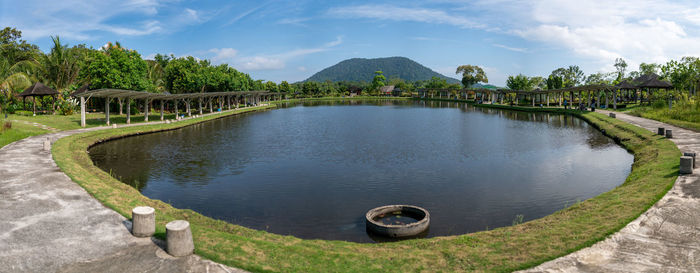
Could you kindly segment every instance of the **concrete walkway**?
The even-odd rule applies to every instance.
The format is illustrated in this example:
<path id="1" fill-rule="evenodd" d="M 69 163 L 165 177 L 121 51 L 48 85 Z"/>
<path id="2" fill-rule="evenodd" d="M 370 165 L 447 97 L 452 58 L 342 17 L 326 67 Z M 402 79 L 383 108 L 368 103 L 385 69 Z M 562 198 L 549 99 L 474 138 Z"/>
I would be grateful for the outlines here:
<path id="1" fill-rule="evenodd" d="M 130 233 L 130 222 L 114 211 L 105 207 L 69 178 L 58 168 L 49 152 L 43 150 L 43 141 L 48 138 L 56 139 L 81 132 L 110 128 L 100 127 L 35 136 L 9 144 L 0 149 L 0 220 L 0 272 L 245 272 L 202 259 L 195 255 L 175 259 L 163 250 L 164 243 L 155 239 L 133 237 Z M 133 124 L 129 126 L 139 126 L 145 124 Z M 147 124 L 163 123 L 159 121 Z"/>
<path id="2" fill-rule="evenodd" d="M 645 213 L 618 232 L 604 240 L 592 246 L 522 272 L 700 272 L 700 168 L 695 168 L 692 175 L 679 176 L 673 187 L 664 197 Z M 658 127 L 664 127 L 673 130 L 673 141 L 682 152 L 694 152 L 700 155 L 700 133 L 687 130 L 659 122 L 620 113 L 616 113 L 618 119 L 647 129 L 655 133 Z M 610 112 L 598 110 L 606 115 Z"/>

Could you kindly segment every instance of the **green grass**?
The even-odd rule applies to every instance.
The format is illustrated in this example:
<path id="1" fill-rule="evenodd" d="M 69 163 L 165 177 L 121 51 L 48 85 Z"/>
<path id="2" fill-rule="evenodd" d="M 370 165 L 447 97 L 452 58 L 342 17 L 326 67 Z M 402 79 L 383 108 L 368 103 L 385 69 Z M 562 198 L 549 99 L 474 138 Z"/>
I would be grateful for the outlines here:
<path id="1" fill-rule="evenodd" d="M 12 122 L 12 126 L 11 129 L 3 129 L 2 127 L 6 120 L 4 119 L 0 119 L 0 149 L 6 145 L 15 141 L 23 139 L 31 136 L 43 134 L 48 131 L 35 126 L 26 124 L 19 122 Z"/>
<path id="2" fill-rule="evenodd" d="M 700 98 L 692 100 L 681 101 L 677 101 L 670 110 L 665 102 L 656 103 L 650 106 L 638 106 L 626 111 L 626 113 L 637 116 L 655 120 L 681 127 L 697 131 L 700 131 Z"/>
<path id="3" fill-rule="evenodd" d="M 57 115 L 46 114 L 46 115 L 29 116 L 19 115 L 9 115 L 8 118 L 12 120 L 21 120 L 40 123 L 59 130 L 69 130 L 82 128 L 80 125 L 80 114 L 67 115 L 67 116 L 57 114 Z M 86 116 L 86 127 L 106 126 L 104 113 L 88 113 Z M 125 124 L 126 122 L 126 115 L 110 114 L 110 123 Z M 131 115 L 131 123 L 140 123 L 144 122 L 144 115 Z M 160 113 L 151 112 L 149 115 L 149 121 L 156 121 L 160 120 Z M 164 114 L 165 119 L 175 119 L 175 114 Z M 197 114 L 194 111 L 193 114 Z"/>
<path id="4" fill-rule="evenodd" d="M 128 218 L 132 208 L 143 204 L 157 209 L 157 236 L 163 237 L 165 223 L 175 219 L 189 220 L 191 225 L 197 254 L 218 262 L 256 272 L 508 272 L 533 266 L 591 245 L 622 228 L 658 201 L 672 186 L 677 176 L 680 152 L 673 143 L 642 128 L 596 113 L 495 105 L 481 105 L 486 107 L 568 114 L 582 118 L 612 137 L 635 156 L 632 171 L 623 184 L 610 191 L 539 219 L 512 226 L 463 235 L 410 240 L 392 243 L 366 244 L 338 241 L 306 240 L 259 231 L 208 218 L 194 211 L 175 208 L 164 202 L 147 198 L 131 187 L 117 180 L 92 164 L 86 149 L 94 143 L 122 136 L 173 129 L 198 122 L 193 120 L 166 125 L 154 125 L 94 131 L 63 138 L 53 145 L 53 157 L 62 170 L 103 204 Z"/>

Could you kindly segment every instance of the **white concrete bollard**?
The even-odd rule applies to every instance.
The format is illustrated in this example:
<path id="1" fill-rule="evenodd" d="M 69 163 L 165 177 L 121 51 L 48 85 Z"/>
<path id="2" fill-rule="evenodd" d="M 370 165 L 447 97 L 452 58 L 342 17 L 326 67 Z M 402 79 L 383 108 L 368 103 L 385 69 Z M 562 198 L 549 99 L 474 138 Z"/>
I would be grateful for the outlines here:
<path id="1" fill-rule="evenodd" d="M 189 222 L 182 220 L 174 220 L 166 224 L 167 252 L 171 255 L 177 257 L 186 256 L 192 254 L 194 250 L 194 246 L 191 232 Z"/>
<path id="2" fill-rule="evenodd" d="M 609 117 L 614 118 L 616 118 L 616 114 L 614 113 L 609 113 Z"/>
<path id="3" fill-rule="evenodd" d="M 665 137 L 668 138 L 672 138 L 672 130 L 668 129 L 666 130 L 665 131 Z"/>
<path id="4" fill-rule="evenodd" d="M 51 149 L 51 142 L 49 138 L 47 138 L 43 143 L 43 150 L 46 151 L 50 151 Z"/>
<path id="5" fill-rule="evenodd" d="M 170 124 L 172 122 L 170 120 L 166 120 L 165 122 L 166 124 Z"/>
<path id="6" fill-rule="evenodd" d="M 112 124 L 112 128 L 117 128 L 117 124 Z"/>
<path id="7" fill-rule="evenodd" d="M 693 158 L 689 156 L 681 156 L 680 159 L 680 168 L 679 173 L 682 174 L 692 174 L 693 172 Z"/>
<path id="8" fill-rule="evenodd" d="M 135 207 L 132 211 L 132 234 L 137 237 L 151 237 L 155 232 L 155 212 L 154 208 L 146 206 Z"/>

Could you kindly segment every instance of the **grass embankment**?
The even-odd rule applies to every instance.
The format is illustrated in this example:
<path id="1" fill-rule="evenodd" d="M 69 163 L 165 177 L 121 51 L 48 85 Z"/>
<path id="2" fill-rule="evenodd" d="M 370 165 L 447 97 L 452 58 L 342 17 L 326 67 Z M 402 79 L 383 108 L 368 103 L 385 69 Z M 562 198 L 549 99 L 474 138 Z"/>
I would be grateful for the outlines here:
<path id="1" fill-rule="evenodd" d="M 659 121 L 680 127 L 697 131 L 700 131 L 700 98 L 694 100 L 682 101 L 676 102 L 670 110 L 667 105 L 663 101 L 650 106 L 638 106 L 624 112 L 629 114 Z"/>
<path id="2" fill-rule="evenodd" d="M 7 119 L 16 120 L 21 120 L 39 123 L 60 130 L 69 130 L 82 128 L 80 125 L 80 114 L 64 115 L 55 114 L 57 115 L 46 114 L 46 115 L 29 116 L 21 115 L 9 115 Z M 104 113 L 86 113 L 86 127 L 106 126 Z M 118 124 L 126 124 L 126 115 L 110 114 L 110 122 Z M 144 122 L 144 115 L 142 114 L 131 116 L 131 122 L 132 124 Z M 160 113 L 151 112 L 149 115 L 149 121 L 156 121 L 160 120 Z M 164 119 L 174 119 L 176 114 L 169 113 L 164 114 Z M 193 114 L 199 114 L 198 113 L 193 112 Z"/>
<path id="3" fill-rule="evenodd" d="M 661 198 L 672 186 L 677 176 L 679 151 L 673 143 L 644 129 L 595 113 L 567 111 L 558 109 L 536 109 L 523 107 L 513 109 L 527 111 L 542 111 L 577 115 L 603 130 L 636 156 L 632 171 L 624 183 L 610 191 L 539 219 L 512 226 L 463 235 L 411 240 L 392 243 L 366 244 L 338 241 L 306 240 L 254 230 L 209 218 L 190 210 L 174 208 L 169 204 L 143 196 L 135 189 L 117 180 L 93 165 L 86 151 L 94 143 L 121 136 L 174 128 L 195 122 L 190 121 L 167 125 L 158 125 L 95 131 L 63 138 L 53 146 L 53 157 L 61 169 L 102 203 L 128 218 L 133 207 L 141 205 L 153 206 L 157 211 L 157 236 L 164 237 L 164 224 L 176 218 L 190 221 L 197 254 L 221 263 L 257 272 L 442 272 L 471 271 L 506 272 L 530 267 L 588 246 L 617 231 L 636 218 Z M 490 106 L 485 107 L 512 109 L 506 106 Z"/>
<path id="4" fill-rule="evenodd" d="M 0 149 L 6 145 L 15 141 L 23 139 L 31 136 L 43 134 L 49 131 L 32 125 L 26 124 L 19 122 L 11 122 L 11 128 L 4 128 L 5 122 L 8 120 L 0 119 Z"/>

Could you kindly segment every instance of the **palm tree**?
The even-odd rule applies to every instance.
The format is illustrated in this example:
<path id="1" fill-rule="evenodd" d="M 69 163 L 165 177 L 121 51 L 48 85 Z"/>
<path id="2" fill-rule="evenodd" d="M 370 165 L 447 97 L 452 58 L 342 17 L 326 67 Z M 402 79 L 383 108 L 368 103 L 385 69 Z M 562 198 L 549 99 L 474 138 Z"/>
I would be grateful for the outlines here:
<path id="1" fill-rule="evenodd" d="M 77 56 L 75 56 L 73 50 L 66 45 L 61 44 L 58 36 L 52 38 L 54 44 L 50 53 L 42 56 L 40 62 L 41 64 L 43 77 L 47 84 L 52 86 L 59 90 L 63 90 L 72 84 L 77 80 L 80 68 Z"/>

